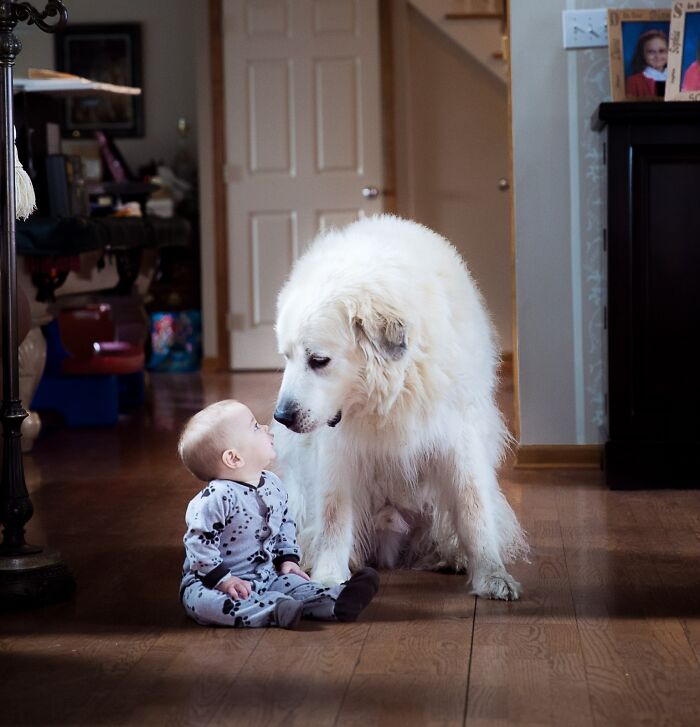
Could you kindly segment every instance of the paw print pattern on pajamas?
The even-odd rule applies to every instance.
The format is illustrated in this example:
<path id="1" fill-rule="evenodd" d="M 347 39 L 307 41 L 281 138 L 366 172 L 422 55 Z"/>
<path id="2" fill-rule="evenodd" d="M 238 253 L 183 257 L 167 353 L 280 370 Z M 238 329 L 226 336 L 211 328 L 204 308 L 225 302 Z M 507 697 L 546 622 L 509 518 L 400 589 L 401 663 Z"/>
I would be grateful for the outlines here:
<path id="1" fill-rule="evenodd" d="M 205 544 L 210 545 L 216 544 L 219 540 L 221 533 L 224 529 L 224 525 L 220 522 L 216 522 L 212 524 L 212 530 L 208 531 L 202 531 L 198 539 Z"/>
<path id="2" fill-rule="evenodd" d="M 248 556 L 247 560 L 252 563 L 256 562 L 260 563 L 264 562 L 269 558 L 266 552 L 262 550 L 259 550 Z"/>
<path id="3" fill-rule="evenodd" d="M 215 531 L 203 531 L 198 538 L 199 541 L 207 545 L 212 545 L 217 543 L 219 539 L 219 533 Z"/>

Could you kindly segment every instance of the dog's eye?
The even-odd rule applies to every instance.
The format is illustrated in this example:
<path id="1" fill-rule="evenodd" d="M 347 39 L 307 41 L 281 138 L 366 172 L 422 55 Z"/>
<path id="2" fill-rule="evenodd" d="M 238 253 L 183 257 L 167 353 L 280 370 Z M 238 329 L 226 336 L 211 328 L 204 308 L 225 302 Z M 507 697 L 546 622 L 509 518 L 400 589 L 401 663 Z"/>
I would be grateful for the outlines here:
<path id="1" fill-rule="evenodd" d="M 330 358 L 328 357 L 311 356 L 308 360 L 309 367 L 314 370 L 321 369 L 327 366 L 330 362 Z"/>

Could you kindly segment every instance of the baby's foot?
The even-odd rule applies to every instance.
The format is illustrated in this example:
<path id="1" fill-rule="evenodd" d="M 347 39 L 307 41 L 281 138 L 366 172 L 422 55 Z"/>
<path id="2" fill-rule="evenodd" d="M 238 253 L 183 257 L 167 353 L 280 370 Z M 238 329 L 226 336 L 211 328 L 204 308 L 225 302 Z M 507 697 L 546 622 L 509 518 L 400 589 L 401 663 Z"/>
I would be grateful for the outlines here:
<path id="1" fill-rule="evenodd" d="M 296 601 L 290 598 L 278 601 L 275 607 L 275 618 L 277 626 L 287 629 L 293 629 L 297 627 L 302 617 L 303 606 L 302 602 Z"/>
<path id="2" fill-rule="evenodd" d="M 369 604 L 379 588 L 379 576 L 373 568 L 363 568 L 354 573 L 347 582 L 336 601 L 334 612 L 337 619 L 343 622 L 354 622 L 360 614 Z"/>

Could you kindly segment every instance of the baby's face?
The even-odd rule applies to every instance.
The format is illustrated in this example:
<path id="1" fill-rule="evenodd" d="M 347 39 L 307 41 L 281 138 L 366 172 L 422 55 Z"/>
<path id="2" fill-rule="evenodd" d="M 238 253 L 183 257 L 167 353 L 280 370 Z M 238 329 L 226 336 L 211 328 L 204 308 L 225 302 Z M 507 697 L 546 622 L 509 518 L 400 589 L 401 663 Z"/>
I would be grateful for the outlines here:
<path id="1" fill-rule="evenodd" d="M 276 456 L 273 436 L 269 431 L 268 425 L 260 425 L 247 406 L 240 404 L 234 413 L 229 424 L 231 448 L 236 450 L 242 457 L 247 468 L 264 469 Z"/>

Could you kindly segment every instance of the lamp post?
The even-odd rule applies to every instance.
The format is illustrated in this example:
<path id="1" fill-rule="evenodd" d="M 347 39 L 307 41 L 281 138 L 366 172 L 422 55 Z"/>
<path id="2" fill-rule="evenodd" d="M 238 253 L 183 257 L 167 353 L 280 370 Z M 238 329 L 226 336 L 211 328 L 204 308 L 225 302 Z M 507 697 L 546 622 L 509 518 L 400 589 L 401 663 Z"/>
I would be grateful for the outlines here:
<path id="1" fill-rule="evenodd" d="M 0 277 L 0 304 L 2 311 L 2 403 L 0 414 L 3 430 L 3 453 L 0 474 L 0 521 L 4 527 L 0 551 L 0 605 L 31 605 L 60 601 L 70 596 L 74 588 L 73 580 L 57 552 L 48 548 L 25 543 L 24 528 L 34 512 L 25 484 L 21 445 L 21 425 L 27 414 L 19 397 L 19 383 L 15 225 L 15 167 L 14 152 L 13 69 L 16 56 L 21 50 L 21 43 L 12 32 L 19 21 L 34 24 L 45 32 L 54 32 L 64 26 L 67 20 L 67 11 L 61 0 L 48 0 L 43 11 L 36 10 L 29 2 L 0 1 Z"/>

